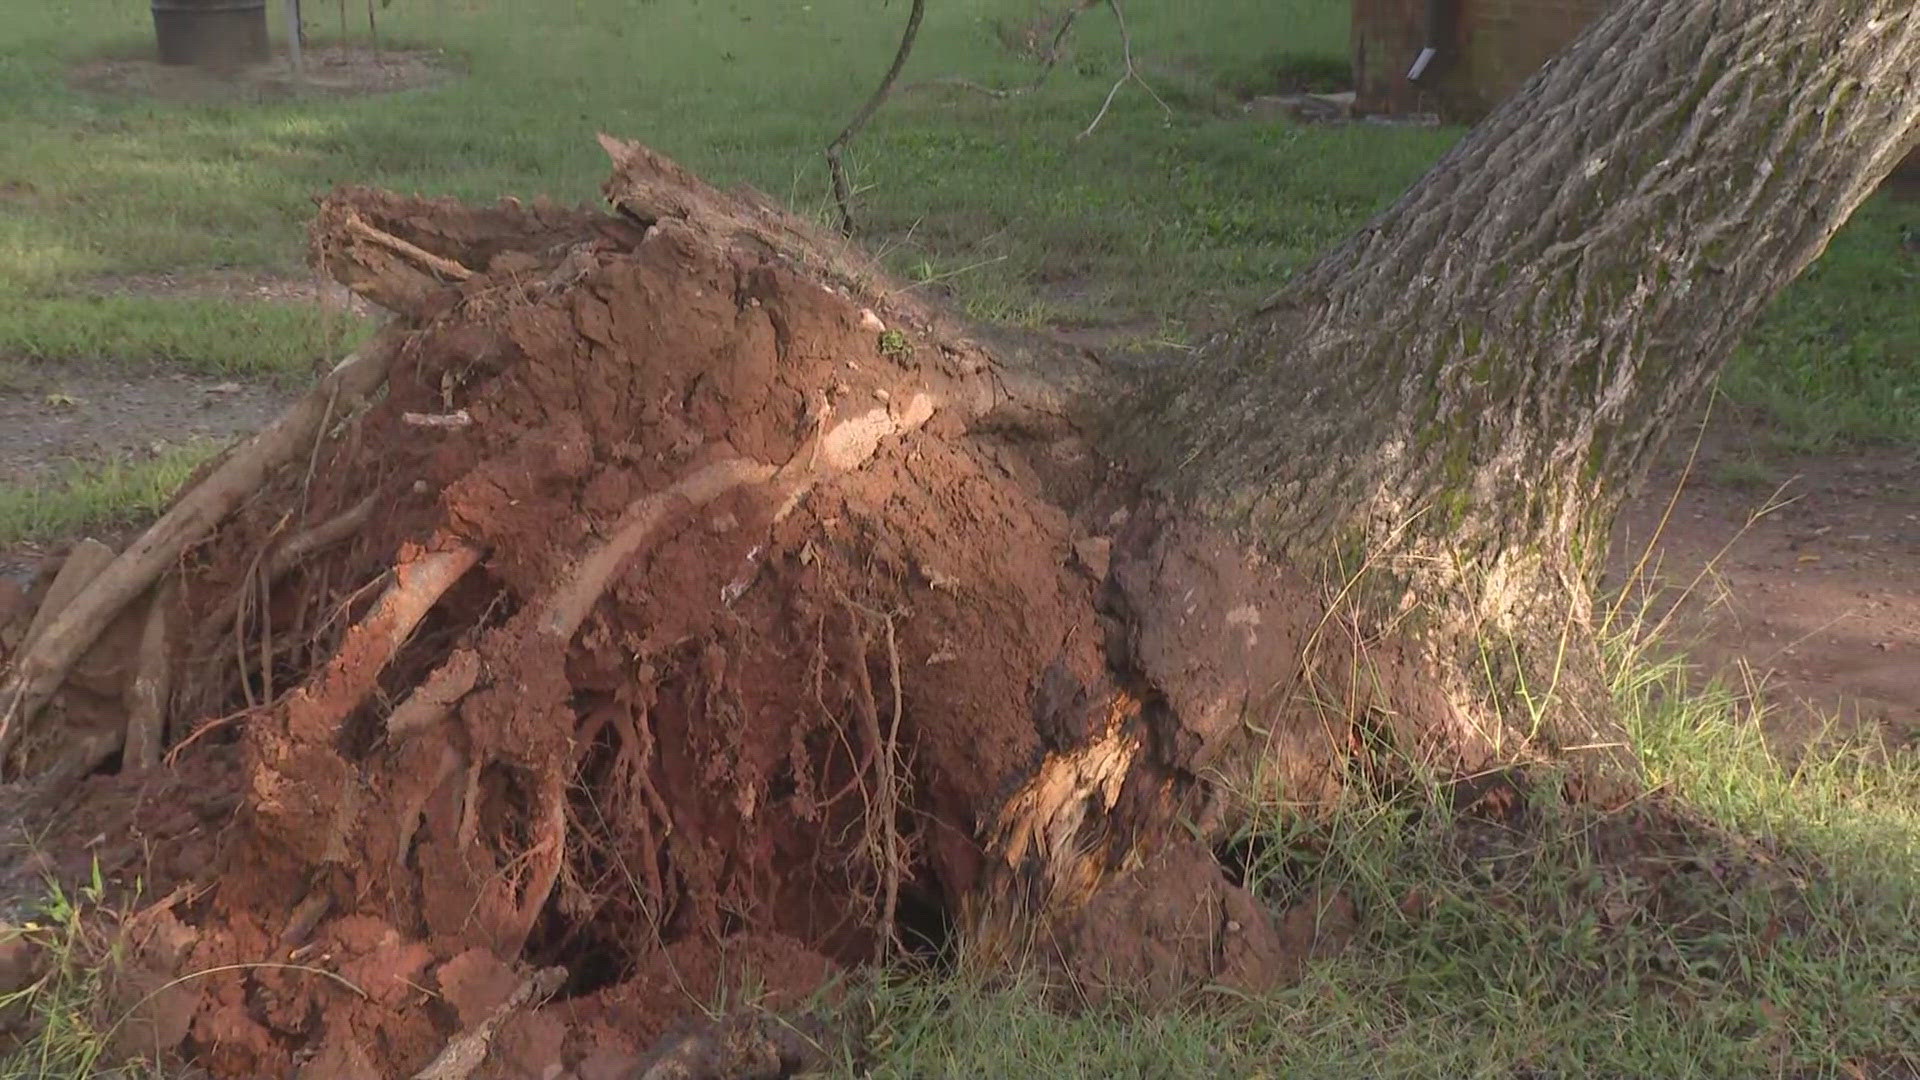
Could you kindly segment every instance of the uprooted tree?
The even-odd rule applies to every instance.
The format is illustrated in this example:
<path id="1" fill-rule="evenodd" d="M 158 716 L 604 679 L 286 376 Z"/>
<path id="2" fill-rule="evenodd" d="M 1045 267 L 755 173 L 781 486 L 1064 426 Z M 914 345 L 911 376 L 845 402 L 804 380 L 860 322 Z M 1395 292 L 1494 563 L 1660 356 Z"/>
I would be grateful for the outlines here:
<path id="1" fill-rule="evenodd" d="M 346 188 L 325 199 L 312 233 L 317 263 L 397 318 L 268 429 L 209 466 L 151 531 L 87 580 L 58 581 L 0 686 L 9 770 L 76 775 L 120 752 L 128 768 L 239 736 L 247 813 L 207 919 L 250 927 L 260 950 L 378 925 L 414 972 L 476 956 L 569 967 L 570 1023 L 604 1022 L 649 985 L 719 979 L 699 958 L 724 939 L 755 955 L 874 959 L 947 922 L 970 960 L 990 963 L 1035 944 L 1081 980 L 1269 979 L 1283 960 L 1264 917 L 1203 858 L 1258 789 L 1306 805 L 1338 791 L 1356 754 L 1383 745 L 1444 770 L 1553 755 L 1607 768 L 1632 756 L 1603 690 L 1591 611 L 1594 563 L 1614 508 L 1765 302 L 1798 273 L 1920 135 L 1920 13 L 1907 1 L 1625 0 L 1382 215 L 1194 356 L 1137 374 L 960 326 L 904 296 L 853 251 L 753 196 L 719 193 L 643 147 L 610 139 L 609 213 L 509 202 L 485 209 Z M 231 1074 L 276 1072 L 294 1052 L 379 1036 L 396 1067 L 421 1066 L 456 1020 L 283 971 L 215 978 L 189 1038 Z M 81 678 L 105 651 L 134 658 L 124 678 Z"/>

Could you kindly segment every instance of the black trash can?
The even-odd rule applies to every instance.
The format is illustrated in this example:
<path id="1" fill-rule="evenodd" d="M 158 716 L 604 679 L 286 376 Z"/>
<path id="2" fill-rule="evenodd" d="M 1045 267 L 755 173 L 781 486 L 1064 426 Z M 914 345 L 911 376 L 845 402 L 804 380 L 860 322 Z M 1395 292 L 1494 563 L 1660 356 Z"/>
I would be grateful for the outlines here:
<path id="1" fill-rule="evenodd" d="M 266 0 L 150 0 L 160 63 L 172 65 L 191 65 L 216 70 L 230 71 L 269 59 L 270 53 Z"/>

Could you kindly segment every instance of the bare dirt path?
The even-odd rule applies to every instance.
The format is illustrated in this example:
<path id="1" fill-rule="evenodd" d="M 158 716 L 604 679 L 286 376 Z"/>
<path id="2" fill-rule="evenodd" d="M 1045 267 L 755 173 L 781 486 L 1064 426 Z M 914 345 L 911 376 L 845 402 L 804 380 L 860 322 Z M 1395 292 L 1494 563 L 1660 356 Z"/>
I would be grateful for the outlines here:
<path id="1" fill-rule="evenodd" d="M 1722 409 L 1707 425 L 1690 470 L 1686 464 L 1695 431 L 1684 432 L 1616 526 L 1609 579 L 1623 582 L 1655 537 L 1644 578 L 1679 607 L 1671 623 L 1674 641 L 1685 648 L 1703 673 L 1758 685 L 1770 710 L 1766 727 L 1776 748 L 1789 752 L 1824 736 L 1874 736 L 1893 749 L 1920 741 L 1920 447 L 1855 446 L 1810 456 L 1781 451 L 1759 422 Z"/>
<path id="2" fill-rule="evenodd" d="M 149 456 L 161 450 L 211 440 L 225 440 L 250 432 L 275 415 L 290 396 L 288 388 L 215 376 L 197 375 L 159 365 L 96 362 L 20 367 L 21 374 L 0 386 L 0 484 L 19 485 L 46 482 L 76 465 Z"/>

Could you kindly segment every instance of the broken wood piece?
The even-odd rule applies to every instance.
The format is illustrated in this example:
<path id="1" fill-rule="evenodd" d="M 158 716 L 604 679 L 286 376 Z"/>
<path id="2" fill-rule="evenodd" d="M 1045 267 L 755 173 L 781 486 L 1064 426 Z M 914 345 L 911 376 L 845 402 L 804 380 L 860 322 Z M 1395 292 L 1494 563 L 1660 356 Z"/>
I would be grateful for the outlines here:
<path id="1" fill-rule="evenodd" d="M 92 537 L 77 542 L 59 567 L 44 598 L 32 617 L 21 646 L 23 656 L 29 652 L 48 627 L 74 600 L 114 559 L 114 550 Z"/>
<path id="2" fill-rule="evenodd" d="M 413 412 L 403 412 L 402 417 L 403 422 L 410 426 L 457 429 L 469 426 L 473 421 L 466 409 L 460 409 L 451 413 L 441 414 L 429 414 Z"/>
<path id="3" fill-rule="evenodd" d="M 168 583 L 163 583 L 154 590 L 142 631 L 133 676 L 126 689 L 127 722 L 122 768 L 138 771 L 156 767 L 160 761 L 172 681 L 170 620 L 174 588 Z"/>
<path id="4" fill-rule="evenodd" d="M 23 648 L 0 680 L 0 758 L 61 684 L 72 667 L 125 606 L 149 588 L 189 545 L 203 538 L 242 501 L 260 488 L 272 471 L 308 448 L 335 404 L 357 400 L 382 385 L 405 337 L 399 329 L 389 329 L 342 361 L 274 421 L 251 438 L 229 450 L 217 466 L 175 500 L 171 508 L 81 591 L 45 628 L 30 648 Z"/>
<path id="5" fill-rule="evenodd" d="M 456 281 L 466 281 L 473 277 L 473 271 L 458 262 L 435 254 L 369 224 L 356 212 L 350 211 L 344 224 L 350 233 L 402 256 L 445 278 Z"/>
<path id="6" fill-rule="evenodd" d="M 486 1019 L 453 1039 L 429 1064 L 413 1075 L 412 1080 L 468 1080 L 486 1060 L 496 1031 L 511 1014 L 537 1000 L 549 997 L 563 985 L 568 973 L 564 967 L 549 967 L 538 971 L 520 983 L 513 991 Z"/>

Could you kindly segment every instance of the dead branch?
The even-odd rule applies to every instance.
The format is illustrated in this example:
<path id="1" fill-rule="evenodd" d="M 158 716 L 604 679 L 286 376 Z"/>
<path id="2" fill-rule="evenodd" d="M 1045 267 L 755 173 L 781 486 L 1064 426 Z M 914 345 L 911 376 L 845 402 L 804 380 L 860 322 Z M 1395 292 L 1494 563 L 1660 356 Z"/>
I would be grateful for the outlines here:
<path id="1" fill-rule="evenodd" d="M 1042 67 L 1030 83 L 1023 87 L 995 88 L 960 77 L 940 77 L 921 81 L 902 88 L 909 91 L 932 87 L 952 87 L 971 91 L 1002 100 L 1035 92 L 1042 88 L 1061 57 L 1063 42 L 1081 13 L 1098 5 L 1105 0 L 1080 0 L 1064 11 L 1048 46 L 1042 55 Z"/>
<path id="2" fill-rule="evenodd" d="M 538 971 L 524 980 L 483 1021 L 456 1037 L 426 1066 L 413 1075 L 412 1080 L 465 1080 L 476 1072 L 486 1059 L 495 1033 L 501 1024 L 515 1012 L 558 991 L 568 977 L 565 967 L 550 967 Z"/>
<path id="3" fill-rule="evenodd" d="M 134 675 L 128 686 L 126 697 L 127 718 L 123 760 L 126 770 L 145 770 L 159 765 L 164 733 L 164 724 L 172 680 L 170 620 L 173 592 L 170 582 L 155 588 L 143 628 Z"/>
<path id="4" fill-rule="evenodd" d="M 473 271 L 456 261 L 435 254 L 408 241 L 370 225 L 356 212 L 350 210 L 345 219 L 345 228 L 352 234 L 402 256 L 448 280 L 465 281 L 473 277 Z"/>
<path id="5" fill-rule="evenodd" d="M 1119 0 L 1106 0 L 1116 19 L 1121 37 L 1124 69 L 1122 74 L 1109 91 L 1100 109 L 1080 137 L 1084 138 L 1092 134 L 1106 114 L 1120 89 L 1129 81 L 1137 82 L 1161 107 L 1170 117 L 1172 110 L 1151 86 L 1138 74 L 1131 49 L 1131 38 Z"/>
<path id="6" fill-rule="evenodd" d="M 111 548 L 95 539 L 87 538 L 78 542 L 61 563 L 40 605 L 33 615 L 21 645 L 22 654 L 29 652 L 48 627 L 112 561 L 116 555 Z"/>
<path id="7" fill-rule="evenodd" d="M 270 425 L 232 450 L 205 478 L 177 498 L 172 507 L 98 576 L 48 625 L 30 649 L 22 649 L 0 681 L 0 761 L 25 724 L 39 712 L 77 661 L 125 606 L 147 590 L 187 547 L 204 537 L 278 468 L 308 446 L 331 400 L 356 400 L 381 386 L 404 337 L 391 329 L 343 361 Z"/>
<path id="8" fill-rule="evenodd" d="M 841 216 L 841 230 L 844 235 L 852 236 L 855 226 L 850 207 L 852 195 L 842 159 L 842 151 L 869 121 L 886 99 L 910 56 L 925 12 L 925 0 L 913 0 L 907 23 L 892 63 L 874 92 L 846 126 L 826 148 L 825 155 L 829 163 L 834 193 Z"/>

